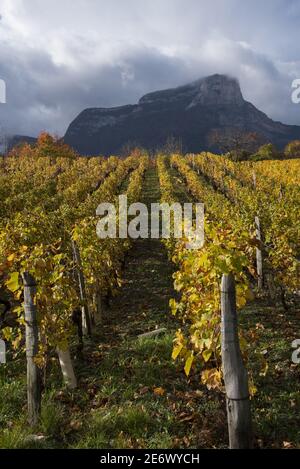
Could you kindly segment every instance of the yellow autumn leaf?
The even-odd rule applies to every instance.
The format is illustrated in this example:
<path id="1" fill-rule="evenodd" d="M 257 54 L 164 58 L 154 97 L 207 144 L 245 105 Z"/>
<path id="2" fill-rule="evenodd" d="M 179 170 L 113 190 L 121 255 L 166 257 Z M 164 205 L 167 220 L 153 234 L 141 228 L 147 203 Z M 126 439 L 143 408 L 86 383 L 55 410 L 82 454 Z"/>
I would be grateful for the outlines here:
<path id="1" fill-rule="evenodd" d="M 176 303 L 175 299 L 170 299 L 169 301 L 169 305 L 173 315 L 176 315 L 177 309 L 177 301 Z"/>
<path id="2" fill-rule="evenodd" d="M 185 364 L 184 369 L 186 376 L 189 376 L 190 372 L 193 362 L 194 358 L 194 354 L 192 353 L 190 353 L 186 360 Z"/>
<path id="3" fill-rule="evenodd" d="M 153 392 L 155 395 L 162 396 L 165 394 L 165 389 L 164 389 L 161 387 L 157 387 L 155 388 L 154 388 Z"/>
<path id="4" fill-rule="evenodd" d="M 208 362 L 212 355 L 212 351 L 207 349 L 203 351 L 202 355 L 204 359 L 205 362 Z"/>
<path id="5" fill-rule="evenodd" d="M 18 272 L 15 272 L 11 273 L 9 278 L 5 283 L 6 287 L 12 292 L 16 292 L 19 288 L 19 274 Z"/>
<path id="6" fill-rule="evenodd" d="M 183 344 L 179 343 L 180 344 L 176 344 L 173 348 L 172 355 L 172 359 L 175 360 L 176 360 L 176 359 L 180 354 L 183 348 Z"/>
<path id="7" fill-rule="evenodd" d="M 220 370 L 216 368 L 212 368 L 214 369 L 205 370 L 202 372 L 201 377 L 202 383 L 206 385 L 209 390 L 212 389 L 217 389 L 221 387 L 222 381 L 222 375 L 221 370 Z"/>
<path id="8" fill-rule="evenodd" d="M 200 266 L 207 267 L 209 264 L 208 253 L 205 252 L 205 253 L 200 256 L 198 260 L 199 267 Z"/>
<path id="9" fill-rule="evenodd" d="M 10 262 L 11 262 L 16 258 L 16 254 L 14 253 L 10 254 L 7 258 L 7 261 Z"/>

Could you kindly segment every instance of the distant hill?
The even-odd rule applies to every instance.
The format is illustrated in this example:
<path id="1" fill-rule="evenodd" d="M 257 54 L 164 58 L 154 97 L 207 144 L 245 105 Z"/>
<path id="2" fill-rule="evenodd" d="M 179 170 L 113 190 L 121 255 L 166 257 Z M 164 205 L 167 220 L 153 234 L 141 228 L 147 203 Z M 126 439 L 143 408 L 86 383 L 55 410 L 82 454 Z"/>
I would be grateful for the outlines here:
<path id="1" fill-rule="evenodd" d="M 131 143 L 150 149 L 156 149 L 164 145 L 170 136 L 181 141 L 185 151 L 194 152 L 209 149 L 217 149 L 209 142 L 212 130 L 237 129 L 247 132 L 256 132 L 267 142 L 272 142 L 281 149 L 290 141 L 300 137 L 300 126 L 287 125 L 274 121 L 243 98 L 239 84 L 236 79 L 223 75 L 213 75 L 180 87 L 151 93 L 142 97 L 136 105 L 129 105 L 112 108 L 93 108 L 84 110 L 70 125 L 63 140 L 80 153 L 94 155 L 119 153 L 124 145 Z"/>
<path id="2" fill-rule="evenodd" d="M 8 151 L 12 149 L 14 146 L 25 143 L 31 144 L 35 144 L 37 140 L 36 138 L 28 136 L 16 135 L 13 136 L 7 139 L 7 141 Z"/>

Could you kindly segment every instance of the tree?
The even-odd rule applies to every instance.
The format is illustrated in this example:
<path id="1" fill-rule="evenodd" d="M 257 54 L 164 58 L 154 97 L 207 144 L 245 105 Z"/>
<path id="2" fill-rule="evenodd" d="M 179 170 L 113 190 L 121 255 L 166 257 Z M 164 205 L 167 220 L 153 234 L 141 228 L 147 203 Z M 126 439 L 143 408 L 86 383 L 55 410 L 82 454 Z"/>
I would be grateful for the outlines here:
<path id="1" fill-rule="evenodd" d="M 178 154 L 182 154 L 183 152 L 183 147 L 181 139 L 179 137 L 178 139 L 173 136 L 169 136 L 166 141 L 161 150 L 162 153 L 167 155 Z"/>
<path id="2" fill-rule="evenodd" d="M 271 143 L 269 143 L 261 146 L 255 154 L 251 156 L 251 160 L 255 161 L 264 160 L 270 160 L 278 158 L 280 155 L 279 151 L 277 150 L 276 146 Z"/>
<path id="3" fill-rule="evenodd" d="M 38 156 L 43 156 L 52 158 L 54 160 L 58 157 L 66 157 L 73 158 L 77 155 L 75 153 L 68 145 L 64 144 L 63 140 L 57 137 L 54 137 L 49 134 L 45 132 L 43 132 L 39 135 L 35 149 Z"/>
<path id="4" fill-rule="evenodd" d="M 258 147 L 261 143 L 262 138 L 255 132 L 247 132 L 240 129 L 232 128 L 225 128 L 223 129 L 216 129 L 212 131 L 209 137 L 209 141 L 210 145 L 216 146 L 222 153 L 226 153 L 235 161 L 243 160 L 248 159 L 251 154 L 256 151 Z"/>
<path id="5" fill-rule="evenodd" d="M 56 158 L 62 157 L 69 158 L 75 158 L 77 154 L 73 149 L 63 142 L 63 140 L 57 137 L 54 137 L 49 134 L 43 131 L 39 136 L 35 144 L 29 144 L 25 142 L 16 145 L 9 151 L 9 156 L 13 156 L 21 158 L 24 157 L 49 157 L 54 162 Z"/>
<path id="6" fill-rule="evenodd" d="M 127 141 L 122 147 L 120 151 L 120 156 L 124 157 L 125 158 L 129 156 L 133 156 L 138 157 L 144 154 L 145 154 L 145 150 L 135 141 Z"/>
<path id="7" fill-rule="evenodd" d="M 285 146 L 284 153 L 287 158 L 296 158 L 300 157 L 300 140 L 295 140 L 290 142 Z"/>

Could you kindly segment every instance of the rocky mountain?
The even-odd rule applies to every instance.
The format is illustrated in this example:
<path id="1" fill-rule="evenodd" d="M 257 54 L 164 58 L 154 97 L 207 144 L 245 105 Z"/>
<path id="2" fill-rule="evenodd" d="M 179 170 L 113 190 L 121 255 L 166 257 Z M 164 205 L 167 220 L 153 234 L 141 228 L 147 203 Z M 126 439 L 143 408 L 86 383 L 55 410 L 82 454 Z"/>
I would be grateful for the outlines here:
<path id="1" fill-rule="evenodd" d="M 257 132 L 265 141 L 273 143 L 281 148 L 289 141 L 300 137 L 300 126 L 285 125 L 274 121 L 243 98 L 239 84 L 236 79 L 223 75 L 213 75 L 177 88 L 154 92 L 143 96 L 136 105 L 129 105 L 111 108 L 93 108 L 84 110 L 70 125 L 64 138 L 65 142 L 70 145 L 81 154 L 117 154 L 126 144 L 130 143 L 150 149 L 156 149 L 164 145 L 169 137 L 181 140 L 184 151 L 195 152 L 212 148 L 210 136 L 213 130 L 236 129 L 247 132 Z"/>

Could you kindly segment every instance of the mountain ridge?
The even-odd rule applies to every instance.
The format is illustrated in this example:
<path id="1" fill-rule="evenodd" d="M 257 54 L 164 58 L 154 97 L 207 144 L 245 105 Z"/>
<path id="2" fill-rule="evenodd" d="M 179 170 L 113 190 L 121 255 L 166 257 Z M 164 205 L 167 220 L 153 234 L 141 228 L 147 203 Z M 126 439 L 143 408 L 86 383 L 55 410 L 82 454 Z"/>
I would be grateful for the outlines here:
<path id="1" fill-rule="evenodd" d="M 217 151 L 221 150 L 211 139 L 212 131 L 236 130 L 244 132 L 255 132 L 261 137 L 259 141 L 272 142 L 281 150 L 289 141 L 300 138 L 300 126 L 283 124 L 279 121 L 274 121 L 252 104 L 244 99 L 238 80 L 230 75 L 214 74 L 177 87 L 150 92 L 141 97 L 137 103 L 109 108 L 99 107 L 86 108 L 70 123 L 63 140 L 81 155 L 102 155 L 121 154 L 124 147 L 140 146 L 150 150 L 156 150 L 162 147 L 169 138 L 181 142 L 183 151 L 196 153 L 205 150 Z M 17 136 L 11 140 L 14 144 L 23 141 L 31 143 L 35 140 L 29 137 Z"/>
<path id="2" fill-rule="evenodd" d="M 221 130 L 226 128 L 237 129 L 247 132 L 255 132 L 261 135 L 266 142 L 272 142 L 280 148 L 286 145 L 289 141 L 300 137 L 300 126 L 292 126 L 274 121 L 248 101 L 244 100 L 238 81 L 232 76 L 215 74 L 208 77 L 201 78 L 191 83 L 174 88 L 148 93 L 140 98 L 138 103 L 110 108 L 99 108 L 95 107 L 83 110 L 71 123 L 64 138 L 65 142 L 82 154 L 105 154 L 120 153 L 125 144 L 131 143 L 150 149 L 156 149 L 164 145 L 169 136 L 181 141 L 185 151 L 194 152 L 211 149 L 216 150 L 210 142 L 209 136 L 213 130 Z"/>

